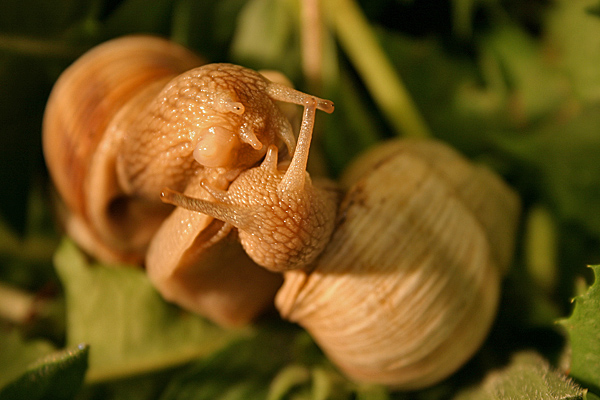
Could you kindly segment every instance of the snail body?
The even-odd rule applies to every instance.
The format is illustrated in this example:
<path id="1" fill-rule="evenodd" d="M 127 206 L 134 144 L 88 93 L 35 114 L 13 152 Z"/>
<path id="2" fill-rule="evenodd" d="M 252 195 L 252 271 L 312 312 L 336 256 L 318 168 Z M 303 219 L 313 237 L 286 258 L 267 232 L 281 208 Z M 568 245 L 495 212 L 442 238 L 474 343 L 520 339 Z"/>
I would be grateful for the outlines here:
<path id="1" fill-rule="evenodd" d="M 224 325 L 240 325 L 252 320 L 273 302 L 282 316 L 306 328 L 333 362 L 354 379 L 408 389 L 424 387 L 445 378 L 466 362 L 482 343 L 495 317 L 502 275 L 510 263 L 519 204 L 516 194 L 488 169 L 475 166 L 447 146 L 435 141 L 392 141 L 366 153 L 350 167 L 340 187 L 330 182 L 310 179 L 306 167 L 316 110 L 333 111 L 332 102 L 299 92 L 245 68 L 228 64 L 210 64 L 198 67 L 200 59 L 161 39 L 132 37 L 106 43 L 76 62 L 57 83 L 49 102 L 44 125 L 44 149 L 51 174 L 68 209 L 67 231 L 96 257 L 111 260 L 144 260 L 149 278 L 165 298 Z M 143 60 L 144 46 L 153 57 L 177 60 L 172 68 L 169 62 L 154 61 L 168 71 L 153 77 L 116 106 L 92 107 L 128 91 L 119 89 L 106 98 L 94 91 L 112 84 L 91 85 L 82 102 L 73 88 L 93 75 L 107 54 L 136 63 L 131 51 Z M 301 105 L 304 111 L 297 139 L 278 101 Z M 90 115 L 101 115 L 108 109 L 107 118 L 91 117 L 91 132 L 86 127 Z M 69 108 L 78 109 L 75 120 L 69 120 Z"/>

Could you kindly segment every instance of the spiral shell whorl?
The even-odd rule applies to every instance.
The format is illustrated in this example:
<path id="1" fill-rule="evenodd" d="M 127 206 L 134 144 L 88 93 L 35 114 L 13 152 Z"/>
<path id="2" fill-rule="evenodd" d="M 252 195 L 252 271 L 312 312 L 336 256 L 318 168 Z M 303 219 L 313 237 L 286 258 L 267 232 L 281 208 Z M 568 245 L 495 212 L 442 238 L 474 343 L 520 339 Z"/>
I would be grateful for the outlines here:
<path id="1" fill-rule="evenodd" d="M 84 188 L 83 183 L 91 158 L 104 134 L 105 129 L 122 107 L 140 92 L 140 88 L 147 87 L 149 83 L 168 79 L 199 64 L 200 60 L 190 52 L 168 41 L 152 37 L 133 36 L 108 42 L 94 48 L 79 59 L 62 74 L 52 92 L 44 118 L 44 153 L 49 167 L 61 195 L 72 209 L 83 211 Z M 61 112 L 66 109 L 73 111 L 70 113 Z M 63 171 L 58 168 L 69 168 L 69 171 Z M 68 162 L 60 161 L 69 157 Z"/>
<path id="2" fill-rule="evenodd" d="M 125 237 L 141 237 L 128 249 L 121 245 L 123 237 L 111 243 L 109 234 L 99 233 L 112 223 L 109 209 L 103 209 L 99 215 L 94 208 L 107 208 L 120 191 L 116 181 L 114 162 L 118 148 L 118 132 L 132 113 L 127 109 L 142 107 L 169 79 L 203 63 L 191 52 L 174 43 L 160 38 L 148 36 L 131 36 L 113 40 L 100 45 L 87 52 L 63 72 L 52 90 L 44 116 L 43 131 L 43 151 L 50 174 L 60 195 L 70 213 L 66 223 L 68 232 L 87 250 L 103 259 L 116 260 L 139 261 L 143 255 L 143 250 L 131 250 L 147 240 L 148 233 L 138 234 L 126 231 Z M 101 194 L 90 195 L 90 188 Z M 144 210 L 147 219 L 151 218 L 149 213 Z M 93 168 L 100 173 L 92 173 Z"/>
<path id="3" fill-rule="evenodd" d="M 286 273 L 285 282 L 276 299 L 276 305 L 284 317 L 305 327 L 329 357 L 350 376 L 361 381 L 375 382 L 405 389 L 416 389 L 436 382 L 448 376 L 468 360 L 483 342 L 494 319 L 499 295 L 500 278 L 512 251 L 511 236 L 497 238 L 488 232 L 501 219 L 509 226 L 503 232 L 513 233 L 519 203 L 513 193 L 488 171 L 470 165 L 453 151 L 435 142 L 395 142 L 366 164 L 369 170 L 350 189 L 340 209 L 338 225 L 332 240 L 312 272 L 294 271 Z M 478 188 L 476 199 L 470 199 L 473 184 Z M 491 202 L 495 207 L 482 206 Z M 496 257 L 507 252 L 508 256 Z"/>

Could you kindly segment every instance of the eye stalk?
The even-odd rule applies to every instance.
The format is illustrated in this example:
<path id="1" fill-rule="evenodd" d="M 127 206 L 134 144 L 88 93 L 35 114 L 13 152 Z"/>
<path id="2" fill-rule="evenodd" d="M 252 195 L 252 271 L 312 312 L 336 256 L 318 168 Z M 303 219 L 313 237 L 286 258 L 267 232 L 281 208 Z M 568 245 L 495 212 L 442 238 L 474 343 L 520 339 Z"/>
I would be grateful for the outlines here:
<path id="1" fill-rule="evenodd" d="M 229 112 L 238 115 L 243 115 L 245 111 L 245 107 L 240 101 L 234 100 L 234 96 L 229 93 L 225 93 L 221 92 L 215 96 L 215 101 L 214 106 L 217 111 L 225 113 Z"/>
<path id="2" fill-rule="evenodd" d="M 240 102 L 238 102 L 227 100 L 222 100 L 218 103 L 218 110 L 224 112 L 229 112 L 233 113 L 237 115 L 241 115 L 244 113 L 245 109 L 244 105 Z"/>

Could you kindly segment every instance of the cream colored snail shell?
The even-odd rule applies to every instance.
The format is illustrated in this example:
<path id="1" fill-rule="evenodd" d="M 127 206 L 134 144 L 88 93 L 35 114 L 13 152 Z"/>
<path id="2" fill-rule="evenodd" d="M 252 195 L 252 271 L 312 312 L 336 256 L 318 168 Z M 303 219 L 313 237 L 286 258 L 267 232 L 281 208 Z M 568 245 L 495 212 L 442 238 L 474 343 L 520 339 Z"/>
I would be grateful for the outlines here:
<path id="1" fill-rule="evenodd" d="M 350 376 L 361 381 L 380 383 L 403 389 L 417 389 L 439 382 L 461 367 L 482 344 L 496 315 L 501 279 L 511 260 L 519 207 L 517 195 L 489 170 L 472 164 L 449 147 L 436 141 L 396 140 L 382 145 L 364 155 L 349 168 L 345 180 L 348 191 L 338 212 L 338 221 L 333 237 L 313 269 L 286 272 L 284 284 L 276 296 L 276 304 L 282 316 L 305 327 L 331 360 Z"/>
<path id="2" fill-rule="evenodd" d="M 460 368 L 475 352 L 486 337 L 496 313 L 501 277 L 510 263 L 519 207 L 518 197 L 495 174 L 466 160 L 452 149 L 436 141 L 392 141 L 366 153 L 350 167 L 343 181 L 345 194 L 339 206 L 340 190 L 329 183 L 314 182 L 305 171 L 316 110 L 333 111 L 331 102 L 298 92 L 237 65 L 213 64 L 194 69 L 201 61 L 180 47 L 158 38 L 136 37 L 114 40 L 90 51 L 65 72 L 52 92 L 44 122 L 44 150 L 52 177 L 67 206 L 66 229 L 84 247 L 101 259 L 145 260 L 149 277 L 165 298 L 227 326 L 249 322 L 274 300 L 282 316 L 305 327 L 333 362 L 353 379 L 412 390 L 438 382 Z M 297 142 L 277 100 L 305 107 Z M 284 284 L 279 275 L 257 266 L 284 273 Z"/>

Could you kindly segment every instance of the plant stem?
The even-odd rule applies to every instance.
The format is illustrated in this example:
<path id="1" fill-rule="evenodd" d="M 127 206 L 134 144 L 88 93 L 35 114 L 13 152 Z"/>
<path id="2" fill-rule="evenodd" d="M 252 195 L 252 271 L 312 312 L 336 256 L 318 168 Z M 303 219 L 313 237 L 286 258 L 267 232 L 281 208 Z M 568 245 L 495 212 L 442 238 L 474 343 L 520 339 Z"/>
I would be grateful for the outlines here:
<path id="1" fill-rule="evenodd" d="M 526 267 L 534 282 L 548 294 L 553 292 L 558 282 L 558 254 L 557 256 L 558 230 L 552 214 L 547 207 L 539 204 L 533 206 L 529 212 L 526 219 L 524 243 Z"/>
<path id="2" fill-rule="evenodd" d="M 321 91 L 323 63 L 323 51 L 322 24 L 320 12 L 320 0 L 304 0 L 301 4 L 301 30 L 302 62 L 304 74 L 307 80 L 310 91 L 318 93 Z"/>
<path id="3" fill-rule="evenodd" d="M 388 120 L 397 131 L 407 137 L 430 137 L 431 135 L 425 122 L 415 106 L 411 97 L 380 45 L 371 27 L 354 0 L 329 0 L 323 2 L 324 11 L 338 36 L 342 46 L 355 66 L 374 99 Z"/>

